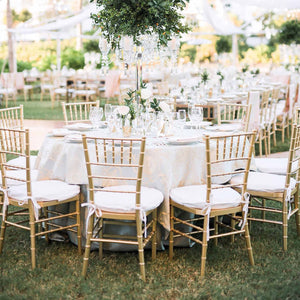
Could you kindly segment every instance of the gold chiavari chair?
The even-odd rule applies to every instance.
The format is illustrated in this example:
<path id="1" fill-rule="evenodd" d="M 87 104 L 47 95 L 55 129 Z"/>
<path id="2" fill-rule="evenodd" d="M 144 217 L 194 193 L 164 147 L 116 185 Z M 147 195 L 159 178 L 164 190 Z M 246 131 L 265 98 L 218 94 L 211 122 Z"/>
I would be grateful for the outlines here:
<path id="1" fill-rule="evenodd" d="M 205 276 L 205 268 L 207 252 L 207 245 L 209 240 L 214 239 L 216 244 L 219 237 L 231 236 L 233 242 L 234 235 L 241 234 L 245 235 L 250 263 L 252 266 L 254 263 L 247 221 L 248 202 L 247 187 L 247 181 L 255 136 L 255 132 L 213 137 L 205 136 L 206 154 L 206 184 L 186 186 L 175 188 L 170 191 L 171 231 L 170 229 L 169 252 L 171 260 L 173 256 L 173 250 L 174 238 L 182 236 L 202 245 L 201 266 L 201 276 Z M 231 184 L 221 185 L 220 183 L 229 182 L 231 177 L 235 175 L 241 175 L 242 179 L 242 191 L 240 193 L 235 190 L 236 184 Z M 175 208 L 190 213 L 195 216 L 188 220 L 181 220 L 179 214 L 174 214 Z M 192 230 L 189 234 L 180 230 L 179 224 L 189 226 Z M 240 229 L 236 227 L 237 213 L 242 213 L 242 220 Z M 224 223 L 221 217 L 227 215 L 231 220 L 230 225 Z M 210 218 L 214 218 L 214 227 L 210 229 Z M 199 234 L 203 235 L 200 239 Z"/>
<path id="2" fill-rule="evenodd" d="M 222 104 L 218 103 L 217 106 L 217 111 L 218 125 L 225 124 L 235 124 L 237 129 L 240 129 L 246 132 L 248 131 L 248 128 L 251 110 L 251 104 L 244 104 L 228 103 Z"/>
<path id="3" fill-rule="evenodd" d="M 159 191 L 155 189 L 142 186 L 142 176 L 145 148 L 145 138 L 133 139 L 96 138 L 83 135 L 83 144 L 86 162 L 88 176 L 89 194 L 89 211 L 87 221 L 87 238 L 83 266 L 82 275 L 86 277 L 91 246 L 91 242 L 99 242 L 99 255 L 101 260 L 103 253 L 103 243 L 115 243 L 133 245 L 138 249 L 141 277 L 145 281 L 144 247 L 152 240 L 152 259 L 156 258 L 156 241 L 157 207 L 163 202 L 163 194 Z M 136 228 L 136 235 L 132 236 L 111 234 L 105 230 L 107 224 L 111 224 L 123 226 L 132 226 Z"/>
<path id="4" fill-rule="evenodd" d="M 295 214 L 297 234 L 300 236 L 300 225 L 299 202 L 299 181 L 300 169 L 299 165 L 300 157 L 300 126 L 295 124 L 293 127 L 288 159 L 284 175 L 276 175 L 281 173 L 279 168 L 276 169 L 273 165 L 273 172 L 268 173 L 256 172 L 250 172 L 248 180 L 248 191 L 251 196 L 251 204 L 249 208 L 251 214 L 248 220 L 266 223 L 276 224 L 282 226 L 283 251 L 287 251 L 288 229 L 288 222 L 291 216 Z M 235 183 L 242 182 L 242 178 L 236 177 L 231 181 Z M 280 208 L 275 204 L 280 202 Z M 279 219 L 275 216 L 279 214 Z"/>
<path id="5" fill-rule="evenodd" d="M 95 100 L 97 101 L 89 102 L 82 102 L 68 103 L 62 102 L 62 106 L 65 124 L 67 125 L 71 123 L 71 124 L 79 121 L 81 122 L 85 122 L 89 121 L 89 114 L 91 107 L 99 107 L 100 103 L 99 100 Z"/>
<path id="6" fill-rule="evenodd" d="M 29 137 L 29 130 L 17 130 L 0 128 L 0 137 L 1 141 L 0 152 L 0 162 L 2 177 L 2 185 L 1 189 L 4 195 L 3 214 L 1 225 L 0 240 L 0 253 L 2 253 L 6 229 L 7 227 L 12 226 L 19 229 L 23 229 L 30 232 L 31 254 L 31 261 L 33 270 L 36 266 L 36 237 L 45 236 L 48 241 L 48 234 L 63 230 L 67 230 L 73 232 L 77 232 L 78 244 L 78 250 L 81 254 L 80 204 L 80 188 L 76 185 L 71 185 L 61 181 L 56 180 L 32 181 L 31 175 Z M 14 170 L 11 170 L 12 167 L 6 159 L 6 155 L 13 156 L 21 156 L 26 158 L 26 167 L 13 166 Z M 59 205 L 73 202 L 75 207 L 74 211 L 66 213 L 60 212 Z M 9 186 L 9 180 L 19 181 L 21 183 L 16 186 Z M 24 171 L 26 174 L 25 178 L 21 178 L 18 171 Z M 73 223 L 63 222 L 67 218 L 73 219 Z M 36 226 L 40 229 L 43 224 L 44 230 L 37 230 Z M 58 210 L 52 210 L 54 206 Z"/>
<path id="7" fill-rule="evenodd" d="M 14 129 L 23 129 L 24 127 L 24 120 L 23 105 L 19 105 L 21 106 L 7 108 L 3 109 L 0 109 L 0 127 Z"/>

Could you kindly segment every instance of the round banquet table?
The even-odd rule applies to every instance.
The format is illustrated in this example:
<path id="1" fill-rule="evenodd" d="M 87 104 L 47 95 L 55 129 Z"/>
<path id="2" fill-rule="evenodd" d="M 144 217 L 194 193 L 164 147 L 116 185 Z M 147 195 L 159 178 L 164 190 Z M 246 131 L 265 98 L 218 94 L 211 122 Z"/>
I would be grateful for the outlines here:
<path id="1" fill-rule="evenodd" d="M 170 227 L 169 212 L 169 193 L 172 188 L 188 185 L 201 184 L 205 183 L 206 171 L 206 166 L 205 145 L 201 140 L 201 138 L 205 132 L 200 130 L 187 129 L 180 132 L 181 136 L 194 136 L 189 141 L 185 139 L 183 142 L 171 143 L 165 138 L 147 138 L 143 172 L 142 185 L 160 190 L 164 196 L 164 200 L 158 211 L 158 220 L 162 230 L 158 235 L 159 239 L 165 240 Z M 52 179 L 61 180 L 71 184 L 79 184 L 85 192 L 85 198 L 87 198 L 86 187 L 88 183 L 83 147 L 82 143 L 79 140 L 69 141 L 64 137 L 59 137 L 48 134 L 45 138 L 39 152 L 35 166 L 38 171 L 38 180 L 47 180 Z M 106 129 L 100 129 L 83 132 L 87 135 L 112 137 L 112 134 Z M 190 245 L 190 241 L 184 238 L 179 238 L 177 242 L 181 246 L 185 246 Z M 85 225 L 85 212 L 82 210 L 82 221 Z M 199 138 L 199 141 L 194 142 L 196 134 Z M 85 229 L 83 229 L 83 240 L 85 240 Z M 71 241 L 76 243 L 73 236 Z M 114 249 L 120 251 L 118 247 Z"/>

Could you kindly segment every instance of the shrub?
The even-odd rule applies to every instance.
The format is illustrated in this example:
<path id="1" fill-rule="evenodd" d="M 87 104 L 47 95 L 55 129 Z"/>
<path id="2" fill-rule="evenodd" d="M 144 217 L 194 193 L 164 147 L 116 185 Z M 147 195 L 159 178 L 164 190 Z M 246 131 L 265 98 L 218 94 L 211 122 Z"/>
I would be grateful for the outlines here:
<path id="1" fill-rule="evenodd" d="M 278 35 L 278 39 L 279 43 L 289 45 L 293 43 L 298 44 L 300 44 L 300 33 L 299 35 L 300 29 L 300 22 L 297 20 L 290 20 L 284 23 L 283 23 L 281 27 Z"/>
<path id="2" fill-rule="evenodd" d="M 84 56 L 82 51 L 79 51 L 72 48 L 67 48 L 62 52 L 61 59 L 61 66 L 66 66 L 69 68 L 76 69 L 74 70 L 82 69 L 84 66 L 85 65 L 84 60 Z"/>
<path id="3" fill-rule="evenodd" d="M 221 36 L 216 42 L 216 50 L 218 54 L 224 53 L 228 53 L 231 52 L 232 44 L 230 37 L 231 36 Z"/>

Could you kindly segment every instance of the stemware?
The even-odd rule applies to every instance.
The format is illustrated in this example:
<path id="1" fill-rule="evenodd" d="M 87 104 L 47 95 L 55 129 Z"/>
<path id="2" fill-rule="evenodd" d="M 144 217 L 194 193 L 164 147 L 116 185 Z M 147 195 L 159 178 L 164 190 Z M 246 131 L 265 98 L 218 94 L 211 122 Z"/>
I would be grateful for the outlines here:
<path id="1" fill-rule="evenodd" d="M 110 104 L 105 104 L 104 108 L 105 120 L 108 120 L 110 116 L 112 113 L 112 105 Z"/>
<path id="2" fill-rule="evenodd" d="M 183 129 L 186 122 L 186 110 L 178 110 L 178 121 L 180 125 L 180 128 Z"/>
<path id="3" fill-rule="evenodd" d="M 89 120 L 91 121 L 93 128 L 95 128 L 96 129 L 100 127 L 101 122 L 103 115 L 103 108 L 101 107 L 91 107 L 89 114 Z"/>

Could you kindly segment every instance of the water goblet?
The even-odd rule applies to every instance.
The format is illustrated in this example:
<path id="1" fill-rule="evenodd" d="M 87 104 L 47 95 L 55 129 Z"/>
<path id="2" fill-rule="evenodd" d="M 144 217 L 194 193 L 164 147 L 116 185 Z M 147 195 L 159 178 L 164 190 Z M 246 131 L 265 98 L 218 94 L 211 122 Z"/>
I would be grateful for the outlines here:
<path id="1" fill-rule="evenodd" d="M 103 115 L 103 108 L 99 107 L 91 107 L 89 114 L 89 120 L 91 121 L 93 128 L 98 129 L 100 126 Z"/>

